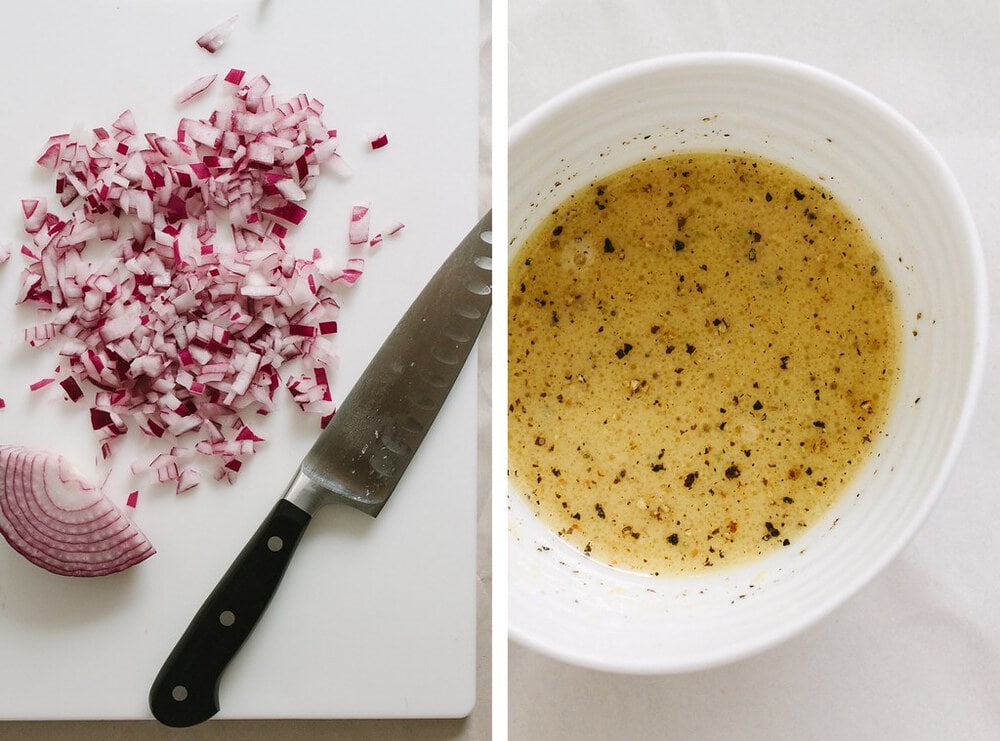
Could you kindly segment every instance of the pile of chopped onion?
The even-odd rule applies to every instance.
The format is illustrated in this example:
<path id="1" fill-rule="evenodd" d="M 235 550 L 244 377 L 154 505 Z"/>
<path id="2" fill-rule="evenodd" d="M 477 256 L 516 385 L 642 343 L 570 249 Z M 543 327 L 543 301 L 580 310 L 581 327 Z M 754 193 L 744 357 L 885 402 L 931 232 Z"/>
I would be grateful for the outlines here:
<path id="1" fill-rule="evenodd" d="M 340 266 L 314 249 L 311 259 L 296 256 L 285 240 L 291 228 L 307 216 L 302 204 L 324 165 L 342 171 L 335 133 L 322 120 L 323 104 L 304 94 L 285 100 L 273 95 L 268 78 L 233 69 L 224 78 L 233 88 L 232 106 L 203 119 L 181 118 L 175 137 L 141 132 L 128 109 L 108 128 L 97 128 L 86 140 L 64 135 L 50 137 L 37 163 L 54 174 L 56 200 L 68 212 L 56 214 L 44 197 L 22 201 L 25 230 L 32 239 L 20 249 L 27 262 L 18 301 L 37 305 L 45 320 L 23 332 L 32 347 L 58 341 L 60 361 L 55 375 L 32 384 L 32 391 L 58 382 L 69 401 L 88 404 L 104 458 L 111 456 L 114 442 L 133 425 L 152 438 L 162 438 L 170 450 L 133 467 L 134 474 L 149 473 L 159 482 L 172 482 L 179 493 L 197 486 L 201 475 L 193 459 L 208 455 L 216 479 L 231 481 L 262 438 L 251 429 L 247 415 L 269 413 L 283 385 L 301 409 L 320 415 L 324 426 L 335 411 L 327 370 L 335 360 L 330 338 L 337 332 L 337 286 L 353 286 L 364 269 L 364 258 L 356 255 Z M 351 245 L 377 245 L 383 235 L 369 236 L 368 205 L 354 208 L 348 230 Z M 177 97 L 186 101 L 210 87 L 215 77 L 197 79 Z M 396 233 L 403 225 L 395 221 L 386 233 Z M 298 367 L 293 374 L 284 366 L 293 359 Z"/>
<path id="2" fill-rule="evenodd" d="M 148 558 L 156 552 L 143 534 L 99 489 L 88 482 L 60 456 L 16 446 L 0 446 L 0 531 L 11 546 L 31 562 L 57 574 L 69 576 L 99 576 L 119 572 Z"/>

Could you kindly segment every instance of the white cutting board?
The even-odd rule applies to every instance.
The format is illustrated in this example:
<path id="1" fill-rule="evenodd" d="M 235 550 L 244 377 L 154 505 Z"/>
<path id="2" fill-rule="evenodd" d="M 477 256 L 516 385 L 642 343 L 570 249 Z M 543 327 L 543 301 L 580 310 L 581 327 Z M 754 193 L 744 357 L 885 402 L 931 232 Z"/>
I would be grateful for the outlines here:
<path id="1" fill-rule="evenodd" d="M 132 108 L 141 130 L 172 134 L 181 115 L 208 115 L 216 99 L 211 95 L 182 110 L 173 105 L 173 95 L 195 77 L 236 67 L 267 75 L 279 95 L 309 94 L 326 103 L 325 124 L 340 131 L 341 152 L 355 170 L 350 180 L 326 175 L 304 204 L 310 215 L 288 240 L 304 256 L 315 246 L 345 253 L 350 205 L 370 200 L 373 231 L 399 219 L 407 228 L 370 255 L 363 279 L 343 296 L 334 395 L 341 399 L 429 276 L 477 220 L 478 64 L 477 3 L 461 0 L 336 3 L 265 0 L 254 2 L 34 2 L 6 7 L 0 34 L 0 242 L 21 240 L 20 198 L 52 194 L 52 180 L 32 164 L 49 134 L 109 125 L 124 108 Z M 467 715 L 475 698 L 475 543 L 476 390 L 474 355 L 395 494 L 377 521 L 342 506 L 323 509 L 309 528 L 272 605 L 222 680 L 220 718 L 446 717 Z M 0 540 L 0 719 L 148 719 L 147 692 L 160 666 L 202 601 L 276 501 L 319 428 L 282 394 L 279 410 L 257 426 L 269 441 L 245 466 L 235 486 L 206 483 L 178 499 L 168 487 L 144 486 L 132 517 L 159 550 L 153 558 L 121 574 L 94 579 L 57 577 L 29 564 Z M 18 336 L 35 311 L 13 305 L 22 261 L 16 253 L 0 270 L 0 398 L 0 441 L 53 449 L 96 478 L 104 475 L 86 408 L 65 403 L 57 385 L 29 395 L 26 384 L 50 373 L 57 361 L 54 348 L 27 349 Z M 160 450 L 147 440 L 116 454 L 107 491 L 124 508 L 132 453 Z M 194 45 L 198 35 L 233 14 L 241 16 L 228 44 L 213 56 Z M 389 147 L 372 153 L 367 139 L 380 129 L 389 133 Z"/>

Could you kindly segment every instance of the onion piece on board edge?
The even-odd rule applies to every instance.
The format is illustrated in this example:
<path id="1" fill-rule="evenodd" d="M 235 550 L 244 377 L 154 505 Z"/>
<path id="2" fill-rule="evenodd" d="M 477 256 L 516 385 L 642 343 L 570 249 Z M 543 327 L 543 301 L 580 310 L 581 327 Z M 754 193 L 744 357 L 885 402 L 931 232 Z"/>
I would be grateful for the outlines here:
<path id="1" fill-rule="evenodd" d="M 11 546 L 30 562 L 53 573 L 68 576 L 100 576 L 119 572 L 143 561 L 156 552 L 144 534 L 98 489 L 88 482 L 62 456 L 18 446 L 0 446 L 0 531 Z"/>

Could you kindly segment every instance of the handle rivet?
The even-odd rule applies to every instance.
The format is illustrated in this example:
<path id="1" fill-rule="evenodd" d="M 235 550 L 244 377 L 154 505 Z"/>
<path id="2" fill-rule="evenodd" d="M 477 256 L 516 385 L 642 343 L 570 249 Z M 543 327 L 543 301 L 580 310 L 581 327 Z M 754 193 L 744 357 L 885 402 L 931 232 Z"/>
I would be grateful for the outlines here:
<path id="1" fill-rule="evenodd" d="M 267 546 L 270 551 L 275 552 L 280 551 L 283 547 L 283 541 L 281 537 L 277 536 L 271 536 L 267 542 Z"/>
<path id="2" fill-rule="evenodd" d="M 220 613 L 219 617 L 219 621 L 223 626 L 227 627 L 232 626 L 235 622 L 236 617 L 232 611 L 227 610 Z"/>
<path id="3" fill-rule="evenodd" d="M 188 696 L 188 692 L 187 688 L 181 685 L 176 685 L 171 691 L 171 696 L 175 701 L 180 702 L 186 700 Z"/>

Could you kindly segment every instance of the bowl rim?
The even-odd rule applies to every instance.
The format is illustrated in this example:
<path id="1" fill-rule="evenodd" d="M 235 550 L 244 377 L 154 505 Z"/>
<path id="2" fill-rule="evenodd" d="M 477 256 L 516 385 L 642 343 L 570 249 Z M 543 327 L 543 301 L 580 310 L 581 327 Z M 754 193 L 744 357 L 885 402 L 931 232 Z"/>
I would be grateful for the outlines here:
<path id="1" fill-rule="evenodd" d="M 658 56 L 611 68 L 574 84 L 533 109 L 508 128 L 508 157 L 536 127 L 577 102 L 635 77 L 695 67 L 736 67 L 810 80 L 840 96 L 851 99 L 903 130 L 940 178 L 939 184 L 964 231 L 958 238 L 972 269 L 968 296 L 974 321 L 971 331 L 971 356 L 961 409 L 935 477 L 928 484 L 924 498 L 909 522 L 867 567 L 860 570 L 839 592 L 772 630 L 763 632 L 753 641 L 745 641 L 728 651 L 717 651 L 706 655 L 699 661 L 648 661 L 639 666 L 597 657 L 550 645 L 513 621 L 508 608 L 508 637 L 517 643 L 552 658 L 586 668 L 630 674 L 678 673 L 712 668 L 752 656 L 789 639 L 826 617 L 856 594 L 898 556 L 927 519 L 945 487 L 966 438 L 983 383 L 988 347 L 989 315 L 988 285 L 983 249 L 971 210 L 952 171 L 931 141 L 914 124 L 880 98 L 852 82 L 819 67 L 788 58 L 756 53 L 720 51 L 699 51 Z M 508 570 L 508 594 L 513 584 Z M 515 536 L 508 528 L 507 543 Z M 507 497 L 514 495 L 508 483 Z M 509 243 L 515 244 L 511 233 Z"/>

